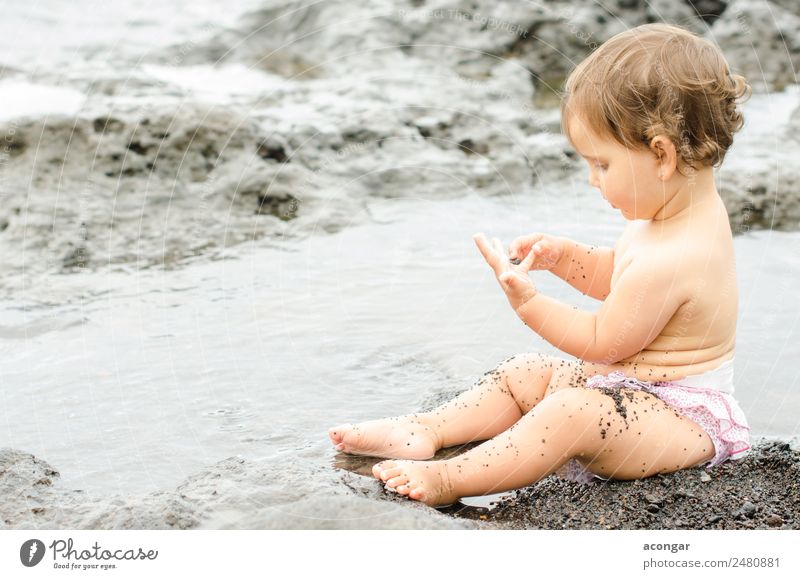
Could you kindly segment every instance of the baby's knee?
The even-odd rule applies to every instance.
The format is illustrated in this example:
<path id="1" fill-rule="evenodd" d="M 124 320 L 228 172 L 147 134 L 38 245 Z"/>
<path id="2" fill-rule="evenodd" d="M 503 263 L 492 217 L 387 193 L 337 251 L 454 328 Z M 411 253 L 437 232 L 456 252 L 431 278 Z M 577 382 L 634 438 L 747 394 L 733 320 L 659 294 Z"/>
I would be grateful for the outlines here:
<path id="1" fill-rule="evenodd" d="M 549 379 L 549 377 L 552 373 L 552 369 L 555 365 L 554 358 L 544 354 L 533 352 L 528 352 L 514 355 L 506 359 L 497 366 L 496 370 L 502 374 L 507 376 L 526 380 L 534 375 Z"/>
<path id="2" fill-rule="evenodd" d="M 546 397 L 540 406 L 547 409 L 549 414 L 555 417 L 556 431 L 569 438 L 571 455 L 591 459 L 600 456 L 616 439 L 619 428 L 624 428 L 606 397 L 595 390 L 581 387 L 561 389 Z"/>
<path id="3" fill-rule="evenodd" d="M 561 390 L 570 390 L 586 386 L 586 376 L 583 367 L 583 361 L 577 361 L 557 360 L 553 367 L 553 370 L 546 391 L 546 395 L 549 396 Z"/>
<path id="4" fill-rule="evenodd" d="M 589 423 L 589 419 L 597 414 L 593 410 L 597 404 L 595 397 L 595 392 L 582 388 L 566 388 L 556 391 L 546 397 L 547 407 L 550 411 L 558 414 L 563 423 L 579 429 L 584 430 Z"/>

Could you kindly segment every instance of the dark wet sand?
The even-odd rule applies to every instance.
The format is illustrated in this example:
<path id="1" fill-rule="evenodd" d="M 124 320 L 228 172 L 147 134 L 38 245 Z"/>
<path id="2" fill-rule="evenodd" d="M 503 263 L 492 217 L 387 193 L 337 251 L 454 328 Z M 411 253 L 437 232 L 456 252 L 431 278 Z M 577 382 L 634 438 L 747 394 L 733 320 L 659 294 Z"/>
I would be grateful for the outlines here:
<path id="1" fill-rule="evenodd" d="M 500 501 L 486 518 L 504 528 L 525 529 L 800 529 L 800 452 L 791 450 L 789 443 L 772 442 L 758 445 L 742 460 L 725 462 L 714 469 L 696 468 L 634 481 L 597 481 L 585 485 L 574 483 L 552 476 L 514 493 L 512 497 Z M 457 512 L 453 515 L 474 518 L 474 512 Z"/>

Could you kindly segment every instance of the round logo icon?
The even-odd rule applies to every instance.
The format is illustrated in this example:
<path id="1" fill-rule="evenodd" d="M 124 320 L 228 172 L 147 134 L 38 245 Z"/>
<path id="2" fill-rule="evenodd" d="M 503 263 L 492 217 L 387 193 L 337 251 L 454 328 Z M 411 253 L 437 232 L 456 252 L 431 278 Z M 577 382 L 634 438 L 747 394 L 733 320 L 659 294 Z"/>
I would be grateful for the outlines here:
<path id="1" fill-rule="evenodd" d="M 41 562 L 45 554 L 45 546 L 43 542 L 37 539 L 30 539 L 23 543 L 20 549 L 20 559 L 23 565 L 27 567 L 32 567 Z"/>

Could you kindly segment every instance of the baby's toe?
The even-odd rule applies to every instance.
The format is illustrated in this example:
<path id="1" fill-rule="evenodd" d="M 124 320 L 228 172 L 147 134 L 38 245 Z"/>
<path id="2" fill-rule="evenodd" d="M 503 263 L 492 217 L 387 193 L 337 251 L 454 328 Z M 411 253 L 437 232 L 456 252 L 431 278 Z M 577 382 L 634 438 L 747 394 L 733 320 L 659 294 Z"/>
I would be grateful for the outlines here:
<path id="1" fill-rule="evenodd" d="M 387 485 L 393 488 L 397 488 L 398 486 L 406 484 L 408 481 L 408 477 L 401 473 L 399 475 L 388 479 L 386 482 Z"/>
<path id="2" fill-rule="evenodd" d="M 344 425 L 334 427 L 329 429 L 328 434 L 332 442 L 336 445 L 338 445 L 342 443 L 345 433 L 350 429 L 350 425 Z"/>
<path id="3" fill-rule="evenodd" d="M 386 461 L 382 461 L 374 465 L 372 469 L 373 476 L 380 480 L 386 480 L 383 476 L 384 472 L 396 467 L 395 463 L 390 460 Z"/>
<path id="4" fill-rule="evenodd" d="M 426 495 L 422 480 L 413 480 L 409 479 L 402 485 L 403 489 L 402 491 L 398 486 L 398 491 L 412 499 L 420 500 Z"/>
<path id="5" fill-rule="evenodd" d="M 385 469 L 380 473 L 381 480 L 388 481 L 397 477 L 400 477 L 404 475 L 403 469 L 400 467 L 393 467 L 395 468 Z"/>
<path id="6" fill-rule="evenodd" d="M 425 488 L 419 483 L 413 483 L 405 486 L 409 489 L 405 494 L 411 498 L 420 501 L 424 501 L 427 495 L 426 496 Z"/>

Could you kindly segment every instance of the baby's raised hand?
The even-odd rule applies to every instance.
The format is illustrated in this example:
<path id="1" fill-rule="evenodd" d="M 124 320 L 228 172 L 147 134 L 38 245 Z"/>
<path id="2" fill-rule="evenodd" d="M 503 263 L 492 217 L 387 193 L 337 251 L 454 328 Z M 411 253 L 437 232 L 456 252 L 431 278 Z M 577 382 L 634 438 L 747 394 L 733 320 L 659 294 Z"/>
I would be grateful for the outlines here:
<path id="1" fill-rule="evenodd" d="M 536 255 L 532 248 L 518 265 L 513 264 L 506 255 L 502 244 L 498 238 L 494 238 L 491 244 L 482 232 L 472 236 L 478 247 L 487 262 L 492 268 L 511 305 L 515 311 L 523 304 L 533 297 L 538 292 L 528 274 Z"/>
<path id="2" fill-rule="evenodd" d="M 515 260 L 519 263 L 522 257 L 528 255 L 532 250 L 534 254 L 534 258 L 529 269 L 534 270 L 551 270 L 559 261 L 563 253 L 563 239 L 543 233 L 535 233 L 514 239 L 509 248 L 510 259 Z"/>

